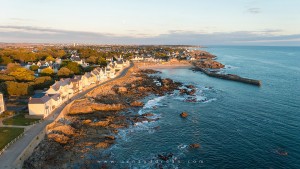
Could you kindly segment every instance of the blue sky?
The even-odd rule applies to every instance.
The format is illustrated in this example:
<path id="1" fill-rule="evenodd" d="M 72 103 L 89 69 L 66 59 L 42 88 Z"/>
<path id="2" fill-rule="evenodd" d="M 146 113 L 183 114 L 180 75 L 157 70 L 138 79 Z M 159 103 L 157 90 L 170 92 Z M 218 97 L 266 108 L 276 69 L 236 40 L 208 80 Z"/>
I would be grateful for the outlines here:
<path id="1" fill-rule="evenodd" d="M 300 45 L 300 13 L 299 11 L 300 1 L 296 0 L 178 0 L 68 0 L 0 0 L 0 42 L 27 42 L 98 43 L 105 44 L 109 43 L 126 44 L 184 44 L 207 45 Z"/>

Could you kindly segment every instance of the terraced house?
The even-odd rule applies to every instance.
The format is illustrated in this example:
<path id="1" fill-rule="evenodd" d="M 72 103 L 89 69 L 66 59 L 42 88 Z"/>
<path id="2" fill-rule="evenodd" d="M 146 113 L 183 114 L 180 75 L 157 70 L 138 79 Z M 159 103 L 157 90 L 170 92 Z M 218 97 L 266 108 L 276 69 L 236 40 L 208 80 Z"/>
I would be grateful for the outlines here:
<path id="1" fill-rule="evenodd" d="M 92 72 L 87 72 L 81 76 L 75 76 L 72 78 L 61 79 L 60 81 L 56 81 L 46 92 L 34 97 L 30 98 L 28 103 L 29 113 L 31 115 L 41 116 L 43 118 L 47 117 L 50 114 L 58 107 L 62 104 L 69 100 L 74 94 L 78 93 L 87 88 L 92 84 L 98 83 L 105 80 L 109 78 L 115 78 L 116 74 L 115 68 L 117 64 L 112 62 L 107 67 L 103 68 L 95 68 Z M 122 62 L 121 69 L 129 63 L 127 62 Z M 1 100 L 0 105 L 1 107 Z"/>
<path id="2" fill-rule="evenodd" d="M 5 110 L 5 104 L 4 100 L 3 93 L 0 92 L 0 114 L 2 114 Z"/>

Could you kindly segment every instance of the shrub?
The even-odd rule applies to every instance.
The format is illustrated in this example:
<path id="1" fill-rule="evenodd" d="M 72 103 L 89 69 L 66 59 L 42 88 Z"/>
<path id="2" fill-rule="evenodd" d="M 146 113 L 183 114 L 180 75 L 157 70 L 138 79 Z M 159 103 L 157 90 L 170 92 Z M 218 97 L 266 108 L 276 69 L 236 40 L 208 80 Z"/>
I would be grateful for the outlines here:
<path id="1" fill-rule="evenodd" d="M 3 86 L 2 86 L 5 91 L 3 92 L 6 93 L 11 96 L 20 96 L 33 95 L 33 86 L 32 86 L 28 83 L 22 83 L 10 81 L 4 82 Z"/>

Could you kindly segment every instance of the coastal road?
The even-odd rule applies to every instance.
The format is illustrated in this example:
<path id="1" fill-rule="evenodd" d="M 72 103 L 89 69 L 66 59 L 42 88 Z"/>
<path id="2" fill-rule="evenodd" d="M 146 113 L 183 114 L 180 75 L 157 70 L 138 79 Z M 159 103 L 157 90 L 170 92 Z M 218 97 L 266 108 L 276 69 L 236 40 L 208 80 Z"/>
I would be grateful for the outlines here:
<path id="1" fill-rule="evenodd" d="M 133 67 L 133 63 L 130 63 L 130 66 L 122 70 L 119 75 L 114 78 L 101 83 L 96 85 L 92 86 L 86 90 L 85 90 L 78 94 L 73 96 L 67 103 L 68 104 L 63 104 L 59 107 L 41 123 L 36 124 L 29 129 L 25 131 L 24 136 L 17 141 L 6 150 L 0 157 L 0 169 L 8 169 L 21 168 L 22 166 L 17 165 L 16 167 L 15 165 L 17 160 L 19 160 L 18 158 L 31 142 L 34 139 L 44 130 L 47 125 L 51 123 L 58 117 L 61 112 L 71 101 L 71 100 L 75 100 L 82 97 L 89 92 L 98 87 L 112 81 L 120 78 L 126 75 L 126 74 L 131 67 Z"/>

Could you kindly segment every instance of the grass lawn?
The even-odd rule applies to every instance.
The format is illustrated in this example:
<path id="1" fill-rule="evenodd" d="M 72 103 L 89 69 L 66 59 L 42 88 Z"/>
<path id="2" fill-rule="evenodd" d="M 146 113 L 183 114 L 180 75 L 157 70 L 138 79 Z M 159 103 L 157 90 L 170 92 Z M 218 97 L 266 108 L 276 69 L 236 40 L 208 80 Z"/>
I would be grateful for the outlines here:
<path id="1" fill-rule="evenodd" d="M 25 126 L 29 125 L 34 122 L 39 120 L 37 119 L 33 119 L 25 118 L 25 115 L 24 114 L 20 114 L 15 116 L 4 120 L 3 123 L 5 125 L 12 125 Z"/>
<path id="2" fill-rule="evenodd" d="M 1 150 L 11 141 L 15 138 L 19 136 L 20 134 L 24 132 L 24 129 L 23 128 L 19 128 L 5 127 L 0 127 L 0 150 Z"/>

